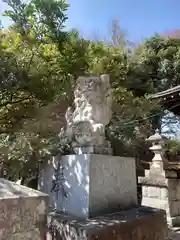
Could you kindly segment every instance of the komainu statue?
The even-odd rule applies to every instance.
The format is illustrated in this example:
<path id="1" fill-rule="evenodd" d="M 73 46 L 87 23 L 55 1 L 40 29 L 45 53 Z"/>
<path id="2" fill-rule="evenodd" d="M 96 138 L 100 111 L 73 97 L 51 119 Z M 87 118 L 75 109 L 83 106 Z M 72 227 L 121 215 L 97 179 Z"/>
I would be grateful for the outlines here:
<path id="1" fill-rule="evenodd" d="M 69 107 L 66 113 L 67 133 L 69 138 L 71 139 L 73 147 L 89 147 L 108 148 L 108 143 L 105 137 L 105 126 L 110 122 L 112 113 L 111 109 L 112 103 L 112 97 L 110 84 L 108 75 L 103 75 L 99 77 L 79 77 L 77 80 L 77 85 L 74 92 L 74 111 Z"/>

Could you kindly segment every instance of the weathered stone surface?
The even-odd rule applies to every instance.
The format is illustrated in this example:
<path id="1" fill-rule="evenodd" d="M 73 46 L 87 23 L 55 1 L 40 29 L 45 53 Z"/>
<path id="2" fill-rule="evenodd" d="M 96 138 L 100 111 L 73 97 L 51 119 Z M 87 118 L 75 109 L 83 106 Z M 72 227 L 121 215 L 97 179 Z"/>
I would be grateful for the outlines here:
<path id="1" fill-rule="evenodd" d="M 138 183 L 143 185 L 150 186 L 148 185 L 153 186 L 161 186 L 159 187 L 167 186 L 168 184 L 167 179 L 163 177 L 159 177 L 155 175 L 154 176 L 142 177 L 138 177 Z"/>
<path id="2" fill-rule="evenodd" d="M 169 193 L 167 187 L 152 186 L 148 186 L 144 185 L 143 187 L 142 185 L 142 193 L 143 197 L 155 198 L 157 199 L 164 200 L 168 200 Z"/>
<path id="3" fill-rule="evenodd" d="M 153 198 L 160 198 L 160 193 L 161 195 L 160 188 L 159 187 L 153 186 L 148 186 L 148 197 Z"/>
<path id="4" fill-rule="evenodd" d="M 180 201 L 171 201 L 170 208 L 170 213 L 172 217 L 179 216 L 180 216 Z"/>
<path id="5" fill-rule="evenodd" d="M 176 199 L 179 200 L 180 200 L 180 181 L 178 181 L 178 184 L 176 190 Z"/>
<path id="6" fill-rule="evenodd" d="M 44 239 L 46 222 L 46 218 L 48 202 L 48 195 L 28 188 L 0 178 L 0 239 L 3 240 L 22 240 L 20 239 L 27 240 L 40 240 Z"/>
<path id="7" fill-rule="evenodd" d="M 52 165 L 49 164 L 45 170 L 41 172 L 40 180 L 39 184 L 40 190 L 49 194 L 51 203 L 59 211 L 65 211 L 76 216 L 86 218 L 107 212 L 108 213 L 132 207 L 137 205 L 137 188 L 136 183 L 135 160 L 131 158 L 116 157 L 103 155 L 86 154 L 82 155 L 74 155 L 64 156 L 60 159 L 56 159 L 60 162 L 63 169 L 64 182 L 62 182 L 64 189 L 60 188 L 58 193 L 56 192 L 51 192 L 52 186 L 52 178 L 53 172 Z M 64 190 L 67 195 L 67 197 L 64 196 Z"/>
<path id="8" fill-rule="evenodd" d="M 22 232 L 24 233 L 17 233 L 13 234 L 10 238 L 7 239 L 9 240 L 45 240 L 43 239 L 45 238 L 41 237 L 41 233 L 40 233 L 39 229 L 33 229 L 34 230 L 30 232 L 26 231 Z"/>
<path id="9" fill-rule="evenodd" d="M 161 189 L 160 187 L 160 199 L 163 200 L 168 200 L 169 193 L 167 188 L 166 187 L 162 187 Z"/>
<path id="10" fill-rule="evenodd" d="M 154 208 L 161 209 L 166 211 L 166 213 L 169 213 L 169 205 L 168 201 L 154 198 L 144 197 L 143 196 L 141 204 L 144 206 L 152 207 Z"/>
<path id="11" fill-rule="evenodd" d="M 180 202 L 178 201 L 171 201 L 168 199 L 165 200 L 157 198 L 152 198 L 143 196 L 141 204 L 144 206 L 155 207 L 153 208 L 161 209 L 166 211 L 167 221 L 170 226 L 175 226 L 180 225 Z"/>
<path id="12" fill-rule="evenodd" d="M 142 186 L 142 196 L 147 197 L 148 197 L 148 186 Z"/>
<path id="13" fill-rule="evenodd" d="M 168 184 L 169 196 L 171 200 L 180 200 L 180 179 L 168 179 Z"/>
<path id="14" fill-rule="evenodd" d="M 107 145 L 108 146 L 95 147 L 97 146 L 81 147 L 75 147 L 74 146 L 73 151 L 76 155 L 87 154 L 99 154 L 108 155 L 112 155 L 112 148 L 111 148 L 109 144 L 109 146 Z"/>
<path id="15" fill-rule="evenodd" d="M 99 77 L 79 77 L 77 80 L 77 85 L 74 92 L 74 103 L 75 109 L 69 108 L 66 113 L 67 129 L 67 134 L 69 139 L 74 147 L 103 147 L 108 147 L 109 143 L 105 140 L 105 127 L 110 121 L 112 113 L 111 107 L 112 105 L 112 97 L 110 85 L 109 76 L 107 75 L 103 75 Z"/>
<path id="16" fill-rule="evenodd" d="M 157 176 L 151 178 L 150 176 L 148 177 L 140 177 L 139 179 L 139 183 L 141 183 L 142 187 L 142 199 L 141 204 L 145 206 L 153 207 L 166 210 L 167 218 L 169 224 L 174 226 L 173 224 L 177 225 L 180 221 L 179 222 L 180 216 L 180 179 L 171 179 L 165 178 L 163 179 L 162 177 L 158 178 Z"/>
<path id="17" fill-rule="evenodd" d="M 67 215 L 49 214 L 48 223 L 49 226 L 53 227 L 58 231 L 54 231 L 56 237 L 52 238 L 50 232 L 47 239 L 48 240 L 67 240 L 71 239 L 78 240 L 96 240 L 94 239 L 103 240 L 138 240 L 142 239 L 151 240 L 164 240 L 167 234 L 167 227 L 165 217 L 165 211 L 149 208 L 139 207 L 141 208 L 132 209 L 128 211 L 125 211 L 100 217 L 84 221 L 75 219 Z"/>

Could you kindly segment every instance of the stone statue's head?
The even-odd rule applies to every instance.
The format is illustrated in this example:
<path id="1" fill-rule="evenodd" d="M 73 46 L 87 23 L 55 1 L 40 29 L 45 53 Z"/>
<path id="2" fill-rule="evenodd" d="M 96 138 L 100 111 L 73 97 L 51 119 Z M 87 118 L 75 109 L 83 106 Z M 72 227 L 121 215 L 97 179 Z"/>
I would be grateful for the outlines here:
<path id="1" fill-rule="evenodd" d="M 95 76 L 89 77 L 79 77 L 77 80 L 77 86 L 74 93 L 75 99 L 77 98 L 81 98 L 84 101 L 88 101 L 89 103 L 93 103 L 97 102 L 97 104 L 103 102 L 105 99 L 110 89 L 109 76 L 110 75 L 105 74 L 100 77 L 93 77 Z"/>

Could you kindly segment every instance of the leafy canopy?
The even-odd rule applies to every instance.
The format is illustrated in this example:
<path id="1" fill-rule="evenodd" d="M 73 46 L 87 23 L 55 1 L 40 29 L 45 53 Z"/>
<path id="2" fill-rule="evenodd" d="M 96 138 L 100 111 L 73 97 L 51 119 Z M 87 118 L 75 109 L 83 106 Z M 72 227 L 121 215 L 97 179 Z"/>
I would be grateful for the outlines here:
<path id="1" fill-rule="evenodd" d="M 6 0 L 5 2 L 12 8 L 4 13 L 14 21 L 8 29 L 0 31 L 0 52 L 1 56 L 0 63 L 0 147 L 3 158 L 3 167 L 8 169 L 8 177 L 15 180 L 20 174 L 24 176 L 28 175 L 29 171 L 36 172 L 38 160 L 44 160 L 61 149 L 62 142 L 56 137 L 64 123 L 64 114 L 68 105 L 73 103 L 73 89 L 76 78 L 80 75 L 88 74 L 99 75 L 103 73 L 109 73 L 113 90 L 113 118 L 107 129 L 107 134 L 113 145 L 116 155 L 125 154 L 138 155 L 140 147 L 144 144 L 144 139 L 153 131 L 153 120 L 151 116 L 160 112 L 157 104 L 146 99 L 145 94 L 155 92 L 178 83 L 179 79 L 179 39 L 174 39 L 156 36 L 146 40 L 137 48 L 133 48 L 121 33 L 116 23 L 117 32 L 113 27 L 112 41 L 108 42 L 100 41 L 92 41 L 82 38 L 76 30 L 65 31 L 64 27 L 67 19 L 66 11 L 68 6 L 64 0 L 31 0 L 28 4 L 18 0 Z M 119 148 L 121 142 L 122 149 Z"/>

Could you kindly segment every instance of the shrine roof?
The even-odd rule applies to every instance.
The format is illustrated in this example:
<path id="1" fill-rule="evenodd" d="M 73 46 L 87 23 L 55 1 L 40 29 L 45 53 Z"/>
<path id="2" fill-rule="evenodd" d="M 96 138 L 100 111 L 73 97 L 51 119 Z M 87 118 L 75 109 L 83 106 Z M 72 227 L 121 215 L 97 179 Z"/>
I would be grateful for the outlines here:
<path id="1" fill-rule="evenodd" d="M 154 94 L 149 95 L 148 98 L 151 99 L 157 99 L 165 97 L 176 94 L 180 93 L 180 85 L 173 87 L 164 91 L 159 92 Z"/>

